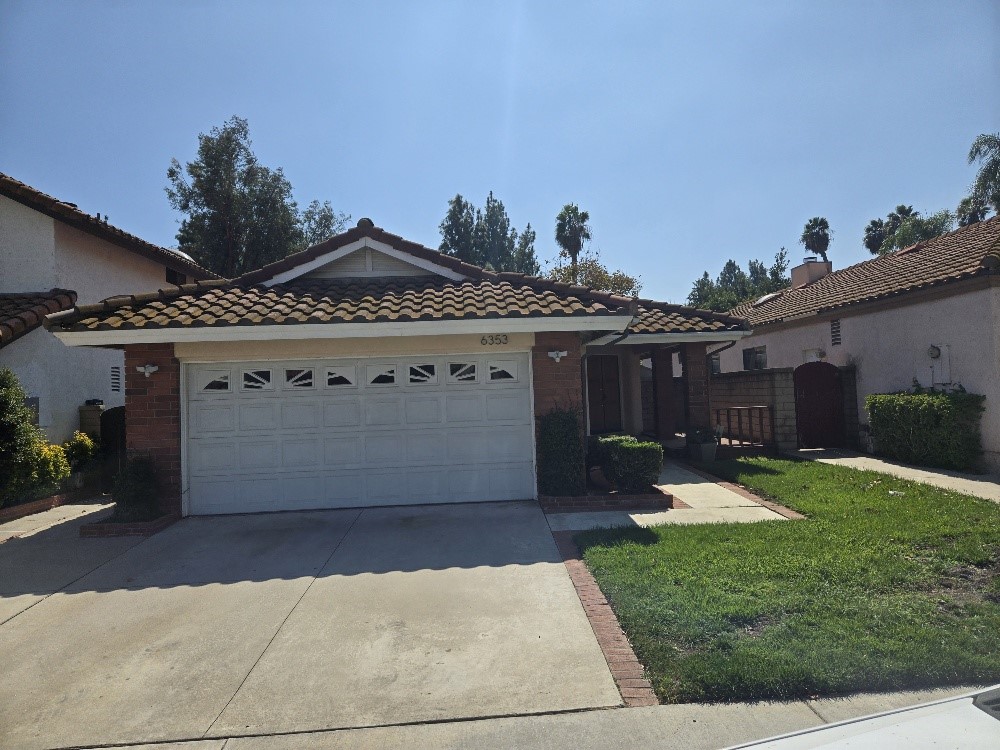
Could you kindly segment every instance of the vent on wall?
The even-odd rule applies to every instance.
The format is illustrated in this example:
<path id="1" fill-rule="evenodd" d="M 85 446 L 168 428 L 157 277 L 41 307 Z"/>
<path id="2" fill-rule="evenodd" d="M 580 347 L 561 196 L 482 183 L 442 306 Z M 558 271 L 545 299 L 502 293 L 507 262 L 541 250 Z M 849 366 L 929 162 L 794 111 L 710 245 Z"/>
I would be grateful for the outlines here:
<path id="1" fill-rule="evenodd" d="M 110 389 L 112 393 L 120 393 L 122 390 L 123 368 L 122 366 L 112 366 L 110 374 Z"/>
<path id="2" fill-rule="evenodd" d="M 830 322 L 831 345 L 838 346 L 842 344 L 841 329 L 841 322 L 839 318 Z"/>

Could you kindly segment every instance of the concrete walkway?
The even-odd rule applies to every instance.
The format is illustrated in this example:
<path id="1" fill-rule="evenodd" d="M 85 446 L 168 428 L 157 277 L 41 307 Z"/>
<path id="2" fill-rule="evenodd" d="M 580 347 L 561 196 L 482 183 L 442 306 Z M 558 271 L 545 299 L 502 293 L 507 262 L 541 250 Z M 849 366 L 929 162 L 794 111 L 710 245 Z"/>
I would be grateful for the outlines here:
<path id="1" fill-rule="evenodd" d="M 978 475 L 940 469 L 932 469 L 912 466 L 866 454 L 842 450 L 813 449 L 796 451 L 787 455 L 796 458 L 810 460 L 862 470 L 874 471 L 913 481 L 932 485 L 940 488 L 974 496 L 1000 503 L 1000 475 Z"/>
<path id="2" fill-rule="evenodd" d="M 502 750 L 509 748 L 544 748 L 548 750 L 630 750 L 639 746 L 667 750 L 713 750 L 876 713 L 966 694 L 978 688 L 965 687 L 926 691 L 860 695 L 845 699 L 704 705 L 688 704 L 603 710 L 442 723 L 391 726 L 332 731 L 223 738 L 157 745 L 157 750 L 387 750 L 418 748 Z"/>
<path id="3" fill-rule="evenodd" d="M 547 516 L 552 531 L 580 531 L 589 529 L 636 525 L 644 527 L 671 524 L 744 523 L 772 520 L 788 520 L 779 514 L 719 484 L 694 473 L 678 463 L 666 460 L 657 485 L 689 507 L 657 512 L 638 512 L 618 511 L 551 513 Z"/>

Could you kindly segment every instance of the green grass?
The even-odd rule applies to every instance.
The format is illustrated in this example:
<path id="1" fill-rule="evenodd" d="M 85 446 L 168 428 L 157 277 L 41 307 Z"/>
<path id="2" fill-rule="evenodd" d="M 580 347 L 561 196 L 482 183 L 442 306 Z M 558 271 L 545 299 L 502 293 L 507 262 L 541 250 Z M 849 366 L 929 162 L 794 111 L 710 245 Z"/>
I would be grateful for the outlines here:
<path id="1" fill-rule="evenodd" d="M 662 701 L 670 702 L 758 700 L 1000 681 L 1000 507 L 992 503 L 884 475 L 817 463 L 766 459 L 713 462 L 710 471 L 806 514 L 808 520 L 590 531 L 577 536 L 586 561 L 615 610 Z"/>

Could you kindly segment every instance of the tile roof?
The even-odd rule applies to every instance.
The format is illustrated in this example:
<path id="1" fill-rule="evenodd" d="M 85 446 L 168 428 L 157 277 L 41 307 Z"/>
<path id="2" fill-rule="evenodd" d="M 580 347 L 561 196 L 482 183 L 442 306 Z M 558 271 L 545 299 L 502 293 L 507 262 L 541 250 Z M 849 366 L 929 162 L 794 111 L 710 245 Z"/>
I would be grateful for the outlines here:
<path id="1" fill-rule="evenodd" d="M 836 271 L 806 286 L 784 290 L 761 304 L 749 301 L 731 310 L 729 314 L 747 318 L 754 327 L 837 309 L 864 302 L 891 298 L 910 292 L 964 279 L 998 273 L 994 265 L 992 269 L 984 259 L 1000 254 L 1000 217 L 994 217 L 928 241 Z"/>
<path id="2" fill-rule="evenodd" d="M 701 333 L 746 329 L 745 321 L 722 314 L 651 301 L 617 296 L 585 287 L 514 273 L 497 273 L 471 265 L 362 223 L 358 228 L 232 281 L 199 282 L 148 294 L 114 297 L 94 305 L 86 305 L 48 319 L 47 327 L 65 331 L 99 331 L 232 326 L 436 321 L 511 318 L 619 316 L 632 314 L 636 319 L 629 331 L 635 333 Z M 367 236 L 408 254 L 430 261 L 465 278 L 455 281 L 438 276 L 343 279 L 297 279 L 267 286 L 275 277 L 358 240 Z"/>
<path id="3" fill-rule="evenodd" d="M 195 279 L 217 279 L 217 275 L 193 261 L 171 250 L 153 244 L 82 211 L 74 204 L 54 198 L 4 173 L 0 173 L 0 194 L 82 231 L 147 258 Z"/>
<path id="4" fill-rule="evenodd" d="M 72 308 L 76 300 L 76 292 L 60 289 L 53 289 L 48 292 L 28 293 L 0 293 L 0 348 L 7 345 L 41 325 L 48 314 Z"/>

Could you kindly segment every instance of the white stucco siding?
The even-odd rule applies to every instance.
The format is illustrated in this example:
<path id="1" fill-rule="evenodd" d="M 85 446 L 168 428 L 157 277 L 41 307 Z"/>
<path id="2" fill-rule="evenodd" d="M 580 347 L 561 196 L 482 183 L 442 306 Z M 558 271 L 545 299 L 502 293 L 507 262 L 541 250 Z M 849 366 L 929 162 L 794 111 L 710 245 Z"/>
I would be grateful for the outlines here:
<path id="1" fill-rule="evenodd" d="M 767 368 L 795 367 L 807 361 L 809 350 L 822 349 L 826 354 L 826 361 L 839 366 L 853 364 L 857 371 L 858 404 L 860 421 L 865 424 L 864 398 L 869 394 L 908 390 L 915 377 L 921 385 L 960 384 L 969 391 L 986 395 L 987 399 L 982 428 L 987 463 L 995 470 L 1000 471 L 1000 287 L 992 287 L 923 302 L 855 315 L 844 314 L 841 318 L 841 344 L 835 347 L 831 341 L 830 319 L 804 323 L 784 330 L 755 333 L 719 355 L 723 373 L 743 369 L 742 349 L 757 346 L 767 346 Z M 935 360 L 927 354 L 931 345 L 941 348 L 941 357 Z"/>
<path id="2" fill-rule="evenodd" d="M 55 227 L 55 267 L 59 285 L 76 291 L 78 295 L 77 305 L 91 304 L 114 295 L 154 291 L 167 286 L 164 265 L 150 260 L 135 253 L 58 222 Z"/>
<path id="3" fill-rule="evenodd" d="M 54 257 L 54 244 L 55 220 L 4 196 L 0 196 L 0 293 L 45 291 L 58 286 Z"/>
<path id="4" fill-rule="evenodd" d="M 124 354 L 117 350 L 66 346 L 45 329 L 37 329 L 0 350 L 0 367 L 9 367 L 15 374 L 28 395 L 39 398 L 39 421 L 50 441 L 62 443 L 79 427 L 79 408 L 89 399 L 102 398 L 106 408 L 124 405 L 124 386 L 118 394 L 111 391 L 111 366 L 124 367 Z"/>

